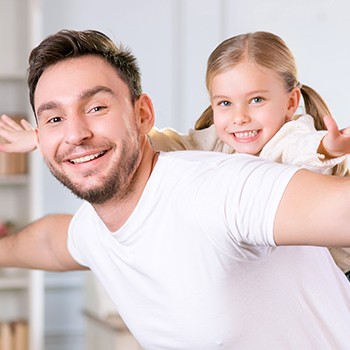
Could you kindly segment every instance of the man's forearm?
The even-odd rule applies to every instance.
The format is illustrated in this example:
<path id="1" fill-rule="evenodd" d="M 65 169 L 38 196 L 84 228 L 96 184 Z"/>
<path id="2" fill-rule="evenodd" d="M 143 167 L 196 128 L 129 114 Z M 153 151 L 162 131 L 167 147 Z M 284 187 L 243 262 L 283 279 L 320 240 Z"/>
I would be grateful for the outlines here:
<path id="1" fill-rule="evenodd" d="M 48 215 L 28 225 L 18 232 L 0 239 L 0 267 L 17 267 L 37 269 L 41 269 L 51 271 L 63 271 L 83 269 L 72 257 L 69 252 L 67 246 L 68 227 L 72 216 L 62 214 L 60 215 Z"/>

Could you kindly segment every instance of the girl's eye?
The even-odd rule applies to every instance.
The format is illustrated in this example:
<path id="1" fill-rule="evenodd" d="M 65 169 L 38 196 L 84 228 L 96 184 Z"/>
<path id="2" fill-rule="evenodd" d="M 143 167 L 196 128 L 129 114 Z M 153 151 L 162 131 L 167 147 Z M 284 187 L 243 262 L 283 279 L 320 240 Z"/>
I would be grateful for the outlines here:
<path id="1" fill-rule="evenodd" d="M 263 98 L 261 97 L 255 97 L 250 101 L 254 104 L 259 103 L 263 101 Z"/>
<path id="2" fill-rule="evenodd" d="M 232 105 L 231 104 L 229 101 L 228 101 L 221 101 L 220 103 L 219 101 L 219 106 L 227 107 Z"/>

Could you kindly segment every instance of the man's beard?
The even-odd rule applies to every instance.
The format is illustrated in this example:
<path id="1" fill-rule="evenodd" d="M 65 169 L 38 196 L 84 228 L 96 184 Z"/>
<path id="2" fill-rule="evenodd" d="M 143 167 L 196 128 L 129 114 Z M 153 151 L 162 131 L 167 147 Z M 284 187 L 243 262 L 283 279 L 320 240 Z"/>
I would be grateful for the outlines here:
<path id="1" fill-rule="evenodd" d="M 134 174 L 139 162 L 140 150 L 138 145 L 130 152 L 130 144 L 123 143 L 120 155 L 120 161 L 114 165 L 105 178 L 103 182 L 100 186 L 91 189 L 85 190 L 80 189 L 79 186 L 73 183 L 66 174 L 59 171 L 51 164 L 47 163 L 49 169 L 53 176 L 79 198 L 87 201 L 92 204 L 103 204 L 113 198 L 123 199 L 126 195 L 132 191 L 133 181 L 132 175 Z"/>

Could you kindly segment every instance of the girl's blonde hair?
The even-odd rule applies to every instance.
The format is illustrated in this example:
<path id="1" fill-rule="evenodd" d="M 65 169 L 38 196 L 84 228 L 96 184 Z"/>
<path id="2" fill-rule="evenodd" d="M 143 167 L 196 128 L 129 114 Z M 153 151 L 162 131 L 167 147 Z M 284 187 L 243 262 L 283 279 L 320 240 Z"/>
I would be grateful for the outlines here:
<path id="1" fill-rule="evenodd" d="M 300 85 L 297 78 L 297 68 L 294 56 L 291 51 L 282 39 L 278 36 L 269 32 L 258 31 L 239 35 L 229 38 L 222 42 L 210 55 L 207 63 L 206 80 L 206 87 L 210 94 L 212 80 L 215 76 L 228 70 L 245 60 L 275 71 L 280 76 L 284 83 L 287 92 L 291 92 L 294 87 L 300 87 L 301 92 L 304 102 L 305 112 L 314 118 L 315 128 L 318 130 L 327 130 L 322 117 L 326 115 L 332 115 L 326 103 L 316 91 L 307 85 Z M 194 128 L 198 130 L 206 128 L 213 124 L 213 112 L 210 105 L 202 114 L 196 122 Z M 334 168 L 333 173 L 337 175 L 345 175 L 345 165 L 341 164 Z"/>

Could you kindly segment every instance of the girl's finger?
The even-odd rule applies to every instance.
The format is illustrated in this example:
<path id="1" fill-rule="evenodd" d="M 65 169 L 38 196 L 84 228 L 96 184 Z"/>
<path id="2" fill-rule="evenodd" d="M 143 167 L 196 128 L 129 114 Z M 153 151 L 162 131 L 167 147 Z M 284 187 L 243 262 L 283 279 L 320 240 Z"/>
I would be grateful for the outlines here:
<path id="1" fill-rule="evenodd" d="M 6 115 L 2 115 L 1 118 L 1 120 L 11 128 L 19 131 L 23 129 L 19 124 L 10 117 Z"/>
<path id="2" fill-rule="evenodd" d="M 33 126 L 25 119 L 22 119 L 20 122 L 23 128 L 28 131 L 34 130 Z"/>

